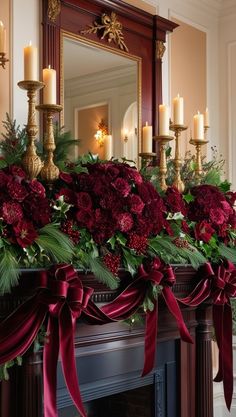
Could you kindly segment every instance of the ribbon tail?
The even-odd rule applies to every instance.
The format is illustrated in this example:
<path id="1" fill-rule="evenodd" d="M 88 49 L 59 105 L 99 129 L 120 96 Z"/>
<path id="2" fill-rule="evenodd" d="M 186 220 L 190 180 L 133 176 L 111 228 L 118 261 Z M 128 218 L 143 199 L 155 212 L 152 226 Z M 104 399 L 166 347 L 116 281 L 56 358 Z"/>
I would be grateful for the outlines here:
<path id="1" fill-rule="evenodd" d="M 170 288 L 165 286 L 163 289 L 162 294 L 165 300 L 167 306 L 172 315 L 175 317 L 179 330 L 182 341 L 183 340 L 190 343 L 193 343 L 193 340 L 189 333 L 189 332 L 184 322 L 182 314 L 176 299 L 171 289 Z"/>
<path id="2" fill-rule="evenodd" d="M 82 417 L 86 417 L 86 413 L 83 405 L 80 391 L 78 381 L 74 351 L 74 337 L 75 327 L 76 321 L 68 307 L 69 306 L 64 305 L 63 309 L 59 319 L 60 337 L 60 350 L 62 365 L 63 372 L 65 380 L 68 390 L 75 405 L 78 411 Z"/>
<path id="3" fill-rule="evenodd" d="M 36 296 L 29 299 L 4 320 L 0 324 L 0 364 L 2 364 L 24 354 L 32 344 L 44 320 L 47 312 L 47 307 L 40 302 Z"/>
<path id="4" fill-rule="evenodd" d="M 227 304 L 222 305 L 213 305 L 213 318 L 214 324 L 217 343 L 219 350 L 219 369 L 214 381 L 218 382 L 223 381 L 224 393 L 225 400 L 228 410 L 230 411 L 233 393 L 233 364 L 232 341 L 232 313 L 231 306 Z"/>
<path id="5" fill-rule="evenodd" d="M 43 365 L 44 387 L 44 417 L 57 417 L 56 396 L 56 388 L 57 370 L 57 366 L 59 350 L 59 339 L 58 320 L 54 317 L 50 316 L 48 324 L 47 332 L 49 336 L 49 342 L 44 344 L 43 359 Z"/>
<path id="6" fill-rule="evenodd" d="M 207 299 L 210 295 L 211 289 L 209 280 L 208 278 L 200 281 L 190 294 L 186 297 L 182 299 L 178 299 L 178 301 L 185 305 L 195 307 L 197 306 Z"/>
<path id="7" fill-rule="evenodd" d="M 142 373 L 142 376 L 144 376 L 150 372 L 153 369 L 155 361 L 156 346 L 157 342 L 158 319 L 158 301 L 154 302 L 154 307 L 152 311 L 147 311 L 146 316 L 146 324 L 145 339 L 144 354 L 145 358 L 144 361 L 144 365 Z"/>

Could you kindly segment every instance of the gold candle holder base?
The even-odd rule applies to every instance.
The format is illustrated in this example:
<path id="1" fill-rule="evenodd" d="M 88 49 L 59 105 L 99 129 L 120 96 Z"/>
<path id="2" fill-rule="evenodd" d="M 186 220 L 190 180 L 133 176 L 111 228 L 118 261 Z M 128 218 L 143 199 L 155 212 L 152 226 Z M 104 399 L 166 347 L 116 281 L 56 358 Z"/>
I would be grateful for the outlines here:
<path id="1" fill-rule="evenodd" d="M 160 186 L 163 191 L 167 191 L 166 190 L 168 187 L 166 183 L 167 168 L 166 153 L 166 144 L 173 140 L 174 138 L 173 136 L 165 135 L 157 135 L 159 136 L 154 136 L 154 138 L 153 139 L 159 142 L 160 156 L 160 168 L 159 166 L 160 174 L 159 176 L 160 180 Z"/>
<path id="2" fill-rule="evenodd" d="M 209 142 L 207 140 L 197 139 L 190 139 L 189 143 L 195 146 L 196 150 L 196 162 L 195 175 L 197 183 L 199 183 L 202 172 L 202 162 L 201 147 Z"/>
<path id="3" fill-rule="evenodd" d="M 142 152 L 138 154 L 141 158 L 141 167 L 144 168 L 150 164 L 153 160 L 154 157 L 156 157 L 156 153 L 152 152 Z"/>
<path id="4" fill-rule="evenodd" d="M 48 184 L 52 184 L 59 176 L 59 171 L 58 167 L 54 164 L 53 159 L 53 155 L 56 148 L 55 144 L 53 126 L 53 118 L 55 113 L 61 112 L 63 107 L 59 105 L 53 104 L 43 104 L 36 106 L 37 109 L 44 112 L 46 116 L 46 136 L 43 145 L 47 155 L 43 166 L 41 171 L 41 175 L 42 179 L 46 181 Z"/>
<path id="5" fill-rule="evenodd" d="M 180 124 L 176 124 L 170 123 L 170 130 L 174 131 L 175 137 L 176 146 L 175 147 L 175 156 L 174 160 L 175 172 L 175 176 L 173 184 L 178 190 L 178 191 L 182 193 L 184 191 L 185 187 L 185 186 L 181 178 L 181 176 L 180 172 L 182 164 L 180 152 L 180 148 L 179 139 L 182 131 L 186 131 L 188 127 L 184 125 Z"/>
<path id="6" fill-rule="evenodd" d="M 27 91 L 28 101 L 28 119 L 26 129 L 28 140 L 27 148 L 22 160 L 22 164 L 27 174 L 30 179 L 36 178 L 40 172 L 42 167 L 42 162 L 40 158 L 37 154 L 35 144 L 36 136 L 38 132 L 38 127 L 36 121 L 36 113 L 35 109 L 36 97 L 36 92 L 44 87 L 44 83 L 37 81 L 30 80 L 28 81 L 21 81 L 17 84 L 20 88 Z"/>

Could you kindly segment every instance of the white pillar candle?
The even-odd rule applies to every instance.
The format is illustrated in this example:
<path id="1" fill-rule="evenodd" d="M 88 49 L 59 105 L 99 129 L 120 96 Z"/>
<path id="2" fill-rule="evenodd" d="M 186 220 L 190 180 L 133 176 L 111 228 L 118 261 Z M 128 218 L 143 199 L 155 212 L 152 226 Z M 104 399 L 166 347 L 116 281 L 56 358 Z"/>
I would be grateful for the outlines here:
<path id="1" fill-rule="evenodd" d="M 6 30 L 4 26 L 2 21 L 0 21 L 0 53 L 6 53 Z"/>
<path id="2" fill-rule="evenodd" d="M 104 158 L 108 160 L 110 160 L 112 158 L 113 154 L 113 150 L 112 135 L 106 135 L 104 142 Z"/>
<path id="3" fill-rule="evenodd" d="M 173 100 L 173 123 L 176 125 L 183 125 L 184 123 L 184 104 L 183 97 L 180 97 L 179 94 Z"/>
<path id="4" fill-rule="evenodd" d="M 166 105 L 163 104 L 159 105 L 159 135 L 162 136 L 168 136 L 169 134 L 169 107 Z"/>
<path id="5" fill-rule="evenodd" d="M 56 104 L 56 72 L 55 70 L 50 68 L 50 64 L 49 67 L 44 69 L 43 70 L 43 81 L 45 84 L 45 86 L 43 90 L 43 104 Z"/>
<path id="6" fill-rule="evenodd" d="M 198 113 L 194 115 L 193 124 L 193 139 L 202 140 L 204 140 L 204 118 L 203 114 L 200 114 L 199 110 Z"/>
<path id="7" fill-rule="evenodd" d="M 209 111 L 207 107 L 204 114 L 204 126 L 209 127 Z"/>
<path id="8" fill-rule="evenodd" d="M 37 80 L 38 70 L 38 56 L 37 47 L 31 45 L 30 41 L 29 46 L 24 47 L 24 80 L 33 80 L 33 81 Z"/>
<path id="9" fill-rule="evenodd" d="M 152 153 L 152 140 L 153 142 L 152 133 L 152 126 L 148 125 L 148 122 L 146 122 L 146 124 L 143 128 L 142 152 L 145 153 Z"/>

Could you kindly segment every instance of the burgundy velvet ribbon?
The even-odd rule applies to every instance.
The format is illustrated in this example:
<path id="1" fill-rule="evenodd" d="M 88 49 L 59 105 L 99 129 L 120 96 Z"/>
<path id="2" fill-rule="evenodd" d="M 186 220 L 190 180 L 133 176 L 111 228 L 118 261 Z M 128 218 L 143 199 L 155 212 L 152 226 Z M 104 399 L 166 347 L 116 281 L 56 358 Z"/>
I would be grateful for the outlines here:
<path id="1" fill-rule="evenodd" d="M 76 407 L 82 417 L 86 416 L 81 397 L 76 369 L 74 350 L 74 336 L 76 320 L 82 313 L 91 324 L 102 324 L 126 319 L 134 313 L 143 301 L 150 282 L 163 286 L 163 296 L 167 306 L 176 319 L 182 339 L 191 342 L 192 340 L 185 325 L 177 302 L 172 292 L 171 287 L 175 281 L 175 277 L 171 268 L 162 266 L 159 260 L 155 259 L 151 267 L 146 271 L 142 265 L 139 269 L 138 277 L 120 294 L 110 303 L 99 309 L 90 298 L 93 291 L 91 288 L 83 287 L 76 271 L 69 265 L 60 265 L 50 272 L 40 272 L 39 281 L 35 294 L 21 305 L 0 324 L 0 364 L 13 359 L 17 356 L 22 355 L 29 349 L 47 315 L 48 317 L 48 325 L 49 343 L 45 343 L 43 364 L 44 372 L 44 417 L 57 417 L 56 400 L 56 381 L 58 356 L 60 351 L 62 367 L 66 384 Z M 155 302 L 153 311 L 147 312 L 145 342 L 145 356 L 143 376 L 153 368 L 155 358 L 157 325 L 157 302 Z"/>
<path id="2" fill-rule="evenodd" d="M 189 306 L 197 306 L 208 298 L 211 298 L 213 302 L 213 320 L 216 339 L 219 350 L 219 370 L 214 380 L 217 382 L 223 381 L 224 393 L 225 400 L 228 410 L 230 410 L 231 406 L 233 391 L 233 367 L 232 344 L 232 313 L 230 299 L 236 297 L 236 270 L 233 264 L 226 260 L 223 264 L 213 269 L 210 263 L 206 263 L 201 270 L 203 277 L 189 296 L 179 300 L 182 303 Z"/>

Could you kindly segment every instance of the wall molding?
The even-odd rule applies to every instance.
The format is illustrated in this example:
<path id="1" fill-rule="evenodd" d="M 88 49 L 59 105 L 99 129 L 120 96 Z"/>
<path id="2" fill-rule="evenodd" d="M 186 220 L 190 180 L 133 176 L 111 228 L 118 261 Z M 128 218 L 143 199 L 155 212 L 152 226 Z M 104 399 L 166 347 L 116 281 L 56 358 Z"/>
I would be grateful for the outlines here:
<path id="1" fill-rule="evenodd" d="M 233 105 L 232 101 L 234 96 L 232 93 L 233 85 L 233 80 L 235 76 L 235 72 L 232 67 L 233 65 L 232 59 L 234 55 L 233 50 L 236 46 L 236 41 L 228 42 L 227 51 L 227 59 L 228 71 L 227 76 L 228 80 L 228 90 L 227 88 L 228 96 L 227 100 L 228 108 L 228 145 L 229 149 L 228 156 L 228 163 L 229 181 L 236 184 L 236 169 L 234 172 L 233 165 L 233 155 L 235 155 L 236 150 L 233 138 L 233 114 L 236 109 L 233 109 Z"/>

